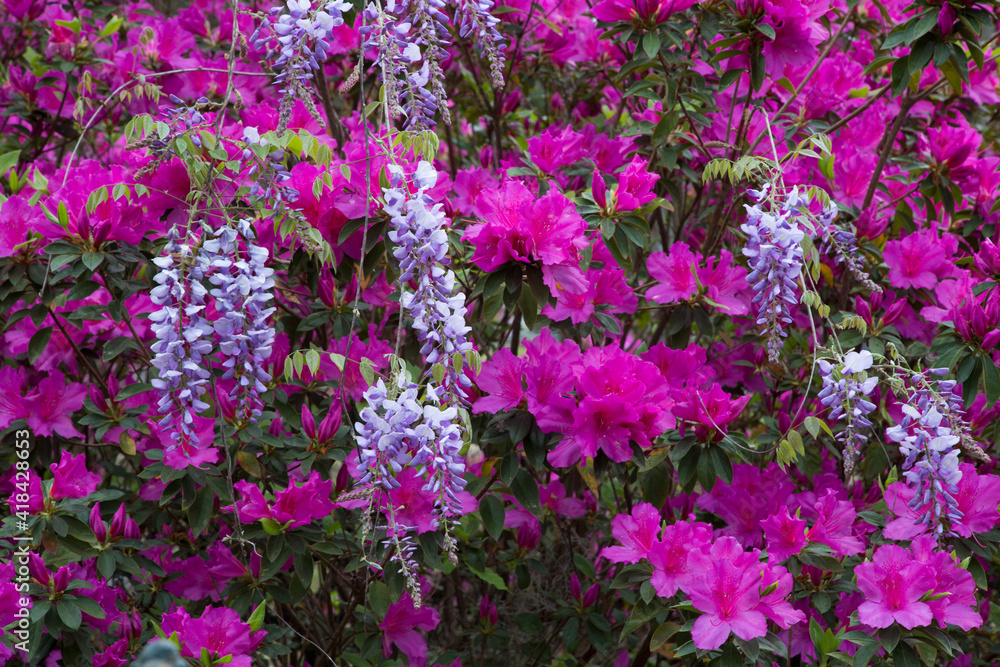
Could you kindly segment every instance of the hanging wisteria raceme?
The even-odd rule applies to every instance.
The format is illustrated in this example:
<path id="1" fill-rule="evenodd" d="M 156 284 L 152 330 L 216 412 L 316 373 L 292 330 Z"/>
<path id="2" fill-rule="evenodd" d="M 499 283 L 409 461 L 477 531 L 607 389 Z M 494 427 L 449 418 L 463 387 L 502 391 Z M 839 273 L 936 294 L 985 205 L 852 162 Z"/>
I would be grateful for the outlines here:
<path id="1" fill-rule="evenodd" d="M 268 12 L 271 17 L 278 17 L 275 22 L 266 21 L 254 32 L 250 39 L 257 48 L 269 47 L 268 59 L 279 72 L 275 79 L 276 84 L 282 86 L 277 133 L 282 133 L 287 126 L 295 100 L 300 99 L 314 118 L 322 125 L 322 119 L 316 107 L 310 88 L 310 82 L 325 60 L 330 47 L 328 40 L 332 37 L 332 29 L 344 23 L 342 13 L 351 9 L 351 4 L 337 0 L 322 4 L 317 8 L 312 7 L 310 0 L 287 0 L 284 13 L 281 6 L 273 8 Z M 266 32 L 273 31 L 273 37 Z"/>
<path id="2" fill-rule="evenodd" d="M 360 484 L 371 484 L 387 492 L 401 487 L 396 477 L 406 466 L 413 467 L 427 480 L 423 488 L 435 494 L 433 525 L 445 527 L 445 550 L 454 561 L 457 545 L 450 531 L 454 518 L 461 514 L 458 493 L 464 489 L 465 461 L 461 454 L 463 443 L 461 429 L 454 421 L 458 415 L 456 407 L 440 408 L 440 397 L 445 394 L 439 388 L 427 387 L 428 405 L 422 405 L 419 399 L 419 387 L 400 375 L 390 394 L 381 378 L 363 394 L 367 405 L 360 412 L 361 421 L 355 424 L 359 453 Z M 392 559 L 399 562 L 415 602 L 421 598 L 414 572 L 416 568 L 410 557 L 415 546 L 409 527 L 398 522 L 391 500 L 388 505 L 387 544 L 395 547 Z"/>
<path id="3" fill-rule="evenodd" d="M 469 378 L 458 372 L 451 361 L 456 353 L 463 356 L 473 348 L 467 337 L 471 329 L 466 322 L 465 294 L 455 292 L 456 279 L 454 272 L 445 267 L 450 263 L 448 256 L 448 238 L 442 205 L 435 202 L 426 192 L 436 184 L 437 172 L 430 163 L 421 160 L 412 178 L 419 191 L 410 197 L 400 169 L 390 167 L 392 187 L 384 189 L 385 211 L 392 217 L 389 237 L 397 246 L 393 253 L 400 266 L 400 282 L 403 286 L 399 305 L 413 317 L 413 326 L 422 345 L 420 352 L 429 364 L 441 363 L 447 369 L 442 384 L 449 390 L 470 386 Z M 416 283 L 412 293 L 405 288 L 406 282 Z"/>
<path id="4" fill-rule="evenodd" d="M 268 250 L 254 244 L 255 236 L 250 221 L 245 219 L 238 222 L 236 229 L 227 226 L 217 230 L 215 239 L 205 242 L 205 249 L 213 255 L 211 266 L 216 269 L 208 280 L 217 287 L 210 292 L 216 301 L 216 310 L 223 315 L 213 323 L 219 338 L 220 351 L 225 358 L 223 379 L 234 379 L 235 385 L 228 397 L 235 402 L 239 419 L 255 423 L 261 414 L 260 395 L 267 390 L 265 384 L 273 378 L 264 370 L 264 364 L 270 355 L 275 333 L 269 319 L 276 309 L 267 305 L 273 300 L 273 270 L 266 266 Z"/>
<path id="5" fill-rule="evenodd" d="M 831 202 L 824 207 L 819 217 L 820 229 L 825 232 L 825 237 L 831 248 L 836 259 L 867 289 L 875 293 L 881 293 L 883 289 L 872 281 L 858 255 L 857 240 L 855 234 L 849 230 L 839 228 L 833 223 L 840 213 L 836 203 Z"/>
<path id="6" fill-rule="evenodd" d="M 378 2 L 372 2 L 367 5 L 363 13 L 364 24 L 360 29 L 360 33 L 365 36 L 364 49 L 373 49 L 377 51 L 376 61 L 380 69 L 380 78 L 382 82 L 387 112 L 390 118 L 398 118 L 406 114 L 402 106 L 406 96 L 413 100 L 412 87 L 409 77 L 409 66 L 421 59 L 420 49 L 416 42 L 410 35 L 411 24 L 400 20 L 395 13 L 405 8 L 394 0 L 389 0 L 385 8 Z M 416 96 L 423 98 L 422 94 Z"/>
<path id="7" fill-rule="evenodd" d="M 910 387 L 907 392 L 907 401 L 902 407 L 904 415 L 900 423 L 886 429 L 886 438 L 897 443 L 905 459 L 902 465 L 908 485 L 916 492 L 908 506 L 919 515 L 918 523 L 929 526 L 937 537 L 953 534 L 952 523 L 961 520 L 962 514 L 958 507 L 958 484 L 962 477 L 956 447 L 961 440 L 953 431 L 948 419 L 939 410 L 935 392 L 931 391 L 926 374 L 914 373 L 910 378 Z M 929 369 L 928 374 L 945 375 L 949 369 Z"/>
<path id="8" fill-rule="evenodd" d="M 757 324 L 763 327 L 769 359 L 773 363 L 778 362 L 783 338 L 788 335 L 785 327 L 793 322 L 790 307 L 797 304 L 796 284 L 803 266 L 803 253 L 800 243 L 805 236 L 795 219 L 798 207 L 808 205 L 808 199 L 799 195 L 795 188 L 783 200 L 777 214 L 763 210 L 760 202 L 766 198 L 767 188 L 762 192 L 748 191 L 751 197 L 758 201 L 753 206 L 746 205 L 747 222 L 740 226 L 748 238 L 742 252 L 748 258 L 751 271 L 747 277 L 755 293 L 752 303 L 757 304 Z"/>
<path id="9" fill-rule="evenodd" d="M 151 301 L 162 308 L 150 314 L 151 327 L 157 340 L 150 347 L 155 356 L 151 362 L 158 376 L 150 381 L 159 394 L 158 411 L 165 416 L 158 426 L 169 434 L 174 443 L 170 448 L 179 448 L 187 459 L 199 448 L 199 438 L 194 425 L 194 416 L 210 407 L 202 399 L 210 375 L 203 362 L 212 349 L 212 325 L 204 316 L 206 290 L 201 282 L 210 268 L 208 258 L 197 240 L 187 235 L 181 240 L 176 227 L 170 230 L 163 254 L 152 261 L 160 269 L 154 279 L 158 285 L 150 293 Z"/>
<path id="10" fill-rule="evenodd" d="M 496 28 L 500 20 L 490 13 L 495 3 L 491 0 L 456 0 L 457 5 L 456 12 L 460 24 L 459 33 L 464 38 L 474 35 L 482 57 L 490 63 L 492 83 L 498 88 L 504 85 L 503 69 L 505 62 L 504 50 L 506 46 L 505 39 Z"/>
<path id="11" fill-rule="evenodd" d="M 451 125 L 451 118 L 447 103 L 447 95 L 444 83 L 444 75 L 441 64 L 449 56 L 444 47 L 450 43 L 450 34 L 447 27 L 447 18 L 441 10 L 446 6 L 444 0 L 412 0 L 410 5 L 412 18 L 418 38 L 424 46 L 423 52 L 424 64 L 421 69 L 428 81 L 435 105 L 447 125 Z"/>
<path id="12" fill-rule="evenodd" d="M 872 423 L 867 416 L 877 407 L 867 398 L 874 390 L 878 381 L 878 377 L 867 377 L 865 373 L 873 364 L 873 356 L 868 350 L 859 352 L 848 352 L 839 367 L 824 360 L 817 361 L 823 383 L 819 396 L 822 405 L 832 408 L 829 417 L 834 420 L 844 420 L 844 428 L 836 437 L 843 447 L 844 470 L 846 475 L 851 475 L 856 460 L 867 438 L 859 429 L 871 427 Z"/>

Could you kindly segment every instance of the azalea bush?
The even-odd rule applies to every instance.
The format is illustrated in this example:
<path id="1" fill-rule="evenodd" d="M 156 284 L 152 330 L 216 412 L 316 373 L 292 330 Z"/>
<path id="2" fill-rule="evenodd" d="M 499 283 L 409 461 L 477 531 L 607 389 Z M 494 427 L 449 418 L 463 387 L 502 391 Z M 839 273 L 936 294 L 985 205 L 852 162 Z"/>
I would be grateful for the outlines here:
<path id="1" fill-rule="evenodd" d="M 1000 476 L 993 474 L 1000 431 L 1000 296 L 997 2 L 870 0 L 472 0 L 224 2 L 6 0 L 0 12 L 0 490 L 9 507 L 0 529 L 0 663 L 57 665 L 616 665 L 980 665 L 999 659 Z"/>

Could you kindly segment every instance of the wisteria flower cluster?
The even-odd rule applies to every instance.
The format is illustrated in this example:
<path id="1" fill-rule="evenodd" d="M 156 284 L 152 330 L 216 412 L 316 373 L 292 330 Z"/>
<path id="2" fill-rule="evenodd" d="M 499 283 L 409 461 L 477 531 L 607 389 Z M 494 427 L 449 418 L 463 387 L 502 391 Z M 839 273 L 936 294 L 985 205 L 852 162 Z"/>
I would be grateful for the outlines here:
<path id="1" fill-rule="evenodd" d="M 844 471 L 849 476 L 868 436 L 861 429 L 869 429 L 873 423 L 866 417 L 877 408 L 869 399 L 878 384 L 878 376 L 867 377 L 865 372 L 871 368 L 874 360 L 870 351 L 864 350 L 860 352 L 851 351 L 844 356 L 843 363 L 836 366 L 825 360 L 818 360 L 819 370 L 823 384 L 818 396 L 822 404 L 830 408 L 829 419 L 844 422 L 844 428 L 836 437 L 843 447 Z"/>
<path id="2" fill-rule="evenodd" d="M 800 244 L 806 234 L 796 220 L 799 208 L 808 204 L 808 199 L 803 197 L 794 189 L 781 199 L 779 211 L 766 211 L 760 206 L 767 193 L 766 187 L 754 205 L 746 205 L 747 222 L 740 226 L 748 238 L 742 254 L 749 258 L 750 273 L 747 278 L 755 293 L 752 303 L 757 304 L 756 323 L 763 328 L 762 334 L 766 339 L 769 360 L 775 364 L 778 360 L 784 337 L 788 335 L 786 328 L 793 323 L 791 308 L 798 304 L 797 285 L 803 266 L 803 252 Z"/>

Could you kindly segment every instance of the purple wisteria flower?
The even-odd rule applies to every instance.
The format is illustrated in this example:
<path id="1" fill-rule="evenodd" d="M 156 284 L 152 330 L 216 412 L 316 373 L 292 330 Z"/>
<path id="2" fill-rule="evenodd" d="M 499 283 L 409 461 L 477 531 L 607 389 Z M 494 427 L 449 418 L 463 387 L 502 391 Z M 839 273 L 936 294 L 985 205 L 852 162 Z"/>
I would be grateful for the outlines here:
<path id="1" fill-rule="evenodd" d="M 444 547 L 450 558 L 455 562 L 457 545 L 449 530 L 461 511 L 461 503 L 457 494 L 465 488 L 465 461 L 461 453 L 463 443 L 461 427 L 453 421 L 458 417 L 455 406 L 441 408 L 440 399 L 445 393 L 439 388 L 428 387 L 426 394 L 427 405 L 419 401 L 419 387 L 399 375 L 391 393 L 381 378 L 364 393 L 367 404 L 360 412 L 361 421 L 355 424 L 359 449 L 359 468 L 362 474 L 359 484 L 372 484 L 386 491 L 402 486 L 395 476 L 407 466 L 417 468 L 417 474 L 427 479 L 423 489 L 434 493 L 434 523 L 445 527 Z M 410 527 L 399 523 L 391 501 L 388 505 L 389 537 L 384 541 L 395 548 L 392 559 L 399 562 L 412 594 L 419 600 L 419 590 L 411 557 L 415 544 Z"/>
<path id="2" fill-rule="evenodd" d="M 794 219 L 798 208 L 808 204 L 808 199 L 799 195 L 795 188 L 785 197 L 777 215 L 763 210 L 759 202 L 766 194 L 767 187 L 763 192 L 749 191 L 750 195 L 759 201 L 752 206 L 746 205 L 747 222 L 740 227 L 749 236 L 742 253 L 749 258 L 750 273 L 747 277 L 756 294 L 752 302 L 758 305 L 756 324 L 763 326 L 770 362 L 778 362 L 783 337 L 787 336 L 784 326 L 793 323 L 790 307 L 797 304 L 796 283 L 803 267 L 803 252 L 800 244 L 805 234 Z"/>
<path id="3" fill-rule="evenodd" d="M 919 514 L 925 511 L 919 521 L 932 527 L 936 536 L 951 535 L 950 523 L 963 518 L 957 502 L 958 484 L 962 476 L 956 447 L 960 442 L 960 437 L 954 432 L 949 419 L 939 408 L 939 395 L 932 390 L 924 373 L 914 373 L 910 380 L 907 403 L 902 406 L 904 416 L 900 423 L 885 430 L 887 439 L 898 444 L 905 459 L 902 466 L 908 484 L 916 493 L 908 505 Z M 955 383 L 948 381 L 938 381 L 939 388 L 951 394 Z M 940 375 L 947 373 L 947 369 L 930 369 L 929 373 Z"/>
<path id="4" fill-rule="evenodd" d="M 329 40 L 332 36 L 332 30 L 344 23 L 342 14 L 351 9 L 350 3 L 335 0 L 313 7 L 310 0 L 287 0 L 285 7 L 274 7 L 269 12 L 269 16 L 278 18 L 273 22 L 265 22 L 253 34 L 249 40 L 259 49 L 269 44 L 268 60 L 273 60 L 273 67 L 279 72 L 275 79 L 275 84 L 283 86 L 280 90 L 282 97 L 279 108 L 278 134 L 282 133 L 287 125 L 295 99 L 301 99 L 317 122 L 323 123 L 309 87 L 315 72 L 320 69 L 330 48 Z M 266 35 L 269 28 L 273 36 Z"/>
<path id="5" fill-rule="evenodd" d="M 238 419 L 255 423 L 261 412 L 260 394 L 266 391 L 265 384 L 273 378 L 264 370 L 264 362 L 270 355 L 276 331 L 269 323 L 270 316 L 276 309 L 267 305 L 274 299 L 271 291 L 274 287 L 273 270 L 266 266 L 268 250 L 254 244 L 255 236 L 250 221 L 245 219 L 237 222 L 237 228 L 224 227 L 216 231 L 215 238 L 205 242 L 205 250 L 213 254 L 211 266 L 216 270 L 208 280 L 217 288 L 210 290 L 216 301 L 216 310 L 223 315 L 213 325 L 219 337 L 220 351 L 225 358 L 223 379 L 234 379 L 236 383 L 228 398 L 236 401 Z"/>
<path id="6" fill-rule="evenodd" d="M 150 315 L 151 327 L 157 340 L 150 346 L 154 356 L 152 363 L 158 376 L 150 381 L 159 394 L 158 411 L 165 416 L 158 426 L 168 432 L 175 444 L 171 448 L 179 447 L 188 458 L 200 446 L 194 423 L 194 416 L 210 407 L 202 399 L 210 374 L 204 364 L 204 357 L 211 353 L 213 326 L 204 316 L 206 289 L 201 283 L 210 268 L 208 256 L 200 246 L 200 241 L 186 234 L 182 242 L 175 226 L 168 234 L 163 256 L 155 258 L 153 262 L 160 270 L 153 280 L 159 285 L 151 290 L 151 300 L 162 308 Z"/>
<path id="7" fill-rule="evenodd" d="M 859 429 L 871 427 L 872 423 L 867 417 L 876 407 L 868 398 L 878 383 L 877 377 L 867 377 L 865 372 L 873 365 L 873 356 L 869 351 L 853 352 L 847 353 L 839 367 L 824 360 L 818 361 L 823 384 L 819 397 L 822 404 L 831 408 L 830 419 L 845 421 L 844 429 L 836 436 L 843 446 L 844 466 L 845 474 L 850 475 L 853 469 L 855 460 L 867 438 Z"/>
<path id="8" fill-rule="evenodd" d="M 451 361 L 456 352 L 463 356 L 473 348 L 467 337 L 471 330 L 466 321 L 465 294 L 455 292 L 456 279 L 454 272 L 446 268 L 450 261 L 448 257 L 448 238 L 442 205 L 435 202 L 426 192 L 436 184 L 437 172 L 430 163 L 421 160 L 412 178 L 419 191 L 411 197 L 406 188 L 401 170 L 395 167 L 390 168 L 393 187 L 384 189 L 385 211 L 392 217 L 389 237 L 397 246 L 393 254 L 400 264 L 402 291 L 399 304 L 413 317 L 413 326 L 422 345 L 420 352 L 429 364 L 440 363 L 446 367 L 446 374 L 442 384 L 449 390 L 470 386 L 470 380 L 455 369 Z M 410 281 L 416 284 L 414 291 L 408 292 L 404 286 Z"/>
<path id="9" fill-rule="evenodd" d="M 863 264 L 858 255 L 857 240 L 855 234 L 851 231 L 836 227 L 834 220 L 840 215 L 836 203 L 830 202 L 819 216 L 819 228 L 825 232 L 825 237 L 835 258 L 868 290 L 875 293 L 882 293 L 882 288 L 871 280 L 870 275 L 866 272 Z"/>
<path id="10" fill-rule="evenodd" d="M 493 86 L 500 87 L 504 86 L 503 69 L 505 61 L 504 50 L 506 43 L 504 38 L 497 29 L 500 20 L 490 13 L 495 3 L 491 0 L 456 0 L 457 7 L 456 12 L 460 22 L 459 33 L 464 38 L 474 34 L 482 57 L 490 63 Z"/>

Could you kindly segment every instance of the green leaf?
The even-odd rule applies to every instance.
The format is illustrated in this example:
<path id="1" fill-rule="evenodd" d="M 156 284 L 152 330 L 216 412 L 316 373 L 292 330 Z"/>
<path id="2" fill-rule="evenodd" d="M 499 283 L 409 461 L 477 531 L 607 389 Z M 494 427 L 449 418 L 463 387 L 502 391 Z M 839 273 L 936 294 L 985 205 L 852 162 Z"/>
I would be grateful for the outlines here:
<path id="1" fill-rule="evenodd" d="M 533 477 L 525 469 L 518 469 L 510 485 L 511 490 L 516 500 L 523 506 L 534 514 L 538 514 L 540 510 L 540 499 L 538 486 Z"/>
<path id="2" fill-rule="evenodd" d="M 809 416 L 804 419 L 803 425 L 813 438 L 817 438 L 821 428 L 819 419 L 813 416 Z"/>
<path id="3" fill-rule="evenodd" d="M 88 597 L 80 596 L 75 596 L 71 599 L 65 600 L 77 607 L 84 613 L 96 619 L 101 620 L 106 619 L 106 613 L 96 601 Z"/>
<path id="4" fill-rule="evenodd" d="M 252 632 L 257 632 L 262 627 L 265 616 L 266 602 L 262 602 L 257 605 L 247 622 L 250 627 Z"/>
<path id="5" fill-rule="evenodd" d="M 492 494 L 487 494 L 480 501 L 479 507 L 482 518 L 487 531 L 494 540 L 498 540 L 504 528 L 505 514 L 505 509 L 501 500 Z"/>
<path id="6" fill-rule="evenodd" d="M 0 176 L 5 174 L 16 165 L 19 159 L 21 153 L 20 149 L 15 151 L 7 152 L 0 156 Z"/>
<path id="7" fill-rule="evenodd" d="M 756 30 L 768 38 L 769 41 L 773 41 L 776 39 L 776 35 L 775 31 L 773 27 L 767 24 L 760 23 L 754 25 L 754 29 Z"/>
<path id="8" fill-rule="evenodd" d="M 508 589 L 502 578 L 492 569 L 487 567 L 481 570 L 474 568 L 470 565 L 470 570 L 481 579 L 499 590 L 507 591 Z"/>
<path id="9" fill-rule="evenodd" d="M 94 271 L 104 260 L 104 253 L 98 252 L 88 252 L 83 254 L 82 259 L 83 263 L 90 271 Z"/>
<path id="10" fill-rule="evenodd" d="M 102 351 L 102 361 L 110 361 L 126 350 L 134 347 L 135 345 L 133 338 L 123 336 L 111 339 L 104 347 Z"/>
<path id="11" fill-rule="evenodd" d="M 986 359 L 983 364 L 986 399 L 988 405 L 995 405 L 1000 398 L 1000 370 L 996 367 L 991 359 Z"/>
<path id="12" fill-rule="evenodd" d="M 643 49 L 647 57 L 651 59 L 656 57 L 660 48 L 660 38 L 658 34 L 654 32 L 647 32 L 643 38 Z"/>
<path id="13" fill-rule="evenodd" d="M 123 401 L 139 394 L 153 389 L 152 385 L 145 383 L 136 383 L 125 387 L 120 390 L 117 396 L 114 400 L 119 401 Z"/>
<path id="14" fill-rule="evenodd" d="M 56 606 L 59 618 L 67 628 L 74 631 L 79 629 L 82 621 L 82 613 L 80 608 L 68 601 L 64 601 Z"/>
<path id="15" fill-rule="evenodd" d="M 116 566 L 114 555 L 111 551 L 102 551 L 97 558 L 97 568 L 101 575 L 106 579 L 110 579 L 114 574 Z"/>
<path id="16" fill-rule="evenodd" d="M 654 652 L 675 635 L 681 629 L 678 624 L 670 622 L 664 622 L 652 634 L 649 647 L 651 652 Z"/>
<path id="17" fill-rule="evenodd" d="M 28 347 L 28 357 L 29 363 L 34 364 L 47 347 L 52 335 L 53 327 L 49 326 L 38 330 L 30 339 Z"/>
<path id="18" fill-rule="evenodd" d="M 666 608 L 657 599 L 648 604 L 640 599 L 633 608 L 623 627 L 619 640 L 620 642 L 631 633 L 654 618 Z"/>
<path id="19" fill-rule="evenodd" d="M 895 667 L 920 667 L 921 664 L 914 651 L 909 645 L 901 641 L 892 653 L 893 662 Z"/>

